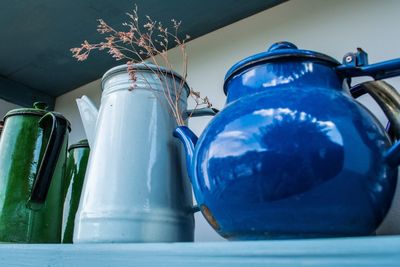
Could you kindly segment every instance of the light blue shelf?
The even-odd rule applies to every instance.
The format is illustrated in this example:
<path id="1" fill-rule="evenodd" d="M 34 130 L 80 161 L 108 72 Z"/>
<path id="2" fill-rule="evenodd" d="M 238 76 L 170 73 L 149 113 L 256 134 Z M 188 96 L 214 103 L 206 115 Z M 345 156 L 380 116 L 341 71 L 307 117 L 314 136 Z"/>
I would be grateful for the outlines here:
<path id="1" fill-rule="evenodd" d="M 0 266 L 5 267 L 24 266 L 71 267 L 88 266 L 105 267 L 142 266 L 146 267 L 159 266 L 198 266 L 202 267 L 217 266 L 266 266 L 270 267 L 279 266 L 387 266 L 400 267 L 400 236 L 392 236 L 388 237 L 376 237 L 304 240 L 275 241 L 235 242 L 195 243 L 149 244 L 107 244 L 49 245 L 0 244 Z"/>

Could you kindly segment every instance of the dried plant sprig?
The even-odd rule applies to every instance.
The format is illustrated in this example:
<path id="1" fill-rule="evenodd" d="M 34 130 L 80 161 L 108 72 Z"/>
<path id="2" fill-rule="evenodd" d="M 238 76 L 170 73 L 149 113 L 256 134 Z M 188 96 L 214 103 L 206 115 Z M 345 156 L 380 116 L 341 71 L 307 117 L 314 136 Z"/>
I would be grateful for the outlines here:
<path id="1" fill-rule="evenodd" d="M 80 47 L 72 48 L 73 57 L 80 61 L 85 61 L 93 50 L 105 51 L 117 60 L 126 60 L 128 74 L 133 83 L 131 90 L 135 89 L 135 83 L 137 80 L 137 72 L 133 66 L 137 63 L 147 64 L 145 60 L 150 61 L 156 68 L 149 68 L 159 79 L 163 88 L 163 95 L 167 101 L 169 108 L 176 120 L 178 125 L 184 125 L 183 111 L 180 110 L 179 101 L 186 84 L 188 65 L 188 58 L 186 50 L 186 43 L 190 38 L 189 34 L 183 38 L 179 38 L 179 30 L 182 22 L 172 19 L 171 22 L 172 32 L 160 22 L 154 20 L 149 16 L 145 16 L 145 20 L 141 28 L 137 5 L 131 13 L 126 13 L 130 20 L 121 24 L 127 31 L 119 31 L 110 26 L 103 20 L 99 18 L 97 29 L 98 33 L 105 35 L 103 42 L 92 44 L 85 40 Z M 168 57 L 168 49 L 178 47 L 182 61 L 182 77 L 179 83 L 175 82 L 179 79 L 174 74 L 174 68 Z M 211 107 L 212 105 L 207 97 L 201 97 L 200 93 L 190 88 L 189 96 L 195 100 L 195 109 L 202 107 Z M 173 80 L 172 87 L 168 82 L 167 75 L 161 66 L 168 70 Z"/>

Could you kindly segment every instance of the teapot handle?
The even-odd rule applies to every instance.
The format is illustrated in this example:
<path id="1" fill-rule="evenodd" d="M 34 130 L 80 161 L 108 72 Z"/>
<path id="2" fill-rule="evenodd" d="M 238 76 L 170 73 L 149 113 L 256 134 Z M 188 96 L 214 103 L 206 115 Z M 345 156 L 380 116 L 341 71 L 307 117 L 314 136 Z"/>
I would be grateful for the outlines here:
<path id="1" fill-rule="evenodd" d="M 387 117 L 389 121 L 390 125 L 390 133 L 393 140 L 400 140 L 400 95 L 393 86 L 384 81 L 369 81 L 357 85 L 350 89 L 352 96 L 356 98 L 366 93 L 368 93 L 377 103 L 381 108 Z M 400 141 L 397 141 L 386 153 L 384 157 L 386 162 L 393 167 L 397 167 L 400 163 Z"/>
<path id="2" fill-rule="evenodd" d="M 346 65 L 342 65 L 337 67 L 337 71 L 347 77 L 355 77 L 368 76 L 372 77 L 376 80 L 391 78 L 400 75 L 400 58 L 395 59 L 382 62 L 364 66 L 356 67 Z"/>
<path id="3" fill-rule="evenodd" d="M 61 119 L 53 113 L 49 112 L 42 117 L 39 122 L 39 127 L 43 129 L 43 138 L 48 140 L 40 163 L 39 164 L 39 168 L 35 178 L 32 190 L 27 205 L 31 210 L 37 210 L 42 207 L 46 199 L 51 182 L 64 141 L 65 135 L 68 129 L 68 125 L 65 119 Z"/>
<path id="4" fill-rule="evenodd" d="M 357 98 L 366 93 L 368 93 L 377 103 L 381 108 L 385 114 L 389 121 L 390 127 L 390 135 L 393 140 L 400 140 L 400 95 L 394 87 L 384 81 L 369 81 L 357 85 L 351 88 L 350 91 L 353 97 Z"/>
<path id="5" fill-rule="evenodd" d="M 400 75 L 400 58 L 390 60 L 376 63 L 372 64 L 368 64 L 368 55 L 362 48 L 357 48 L 357 52 L 353 53 L 354 52 L 347 53 L 343 58 L 343 64 L 336 67 L 336 71 L 343 76 L 348 78 L 364 76 L 369 76 L 376 80 L 386 79 Z"/>

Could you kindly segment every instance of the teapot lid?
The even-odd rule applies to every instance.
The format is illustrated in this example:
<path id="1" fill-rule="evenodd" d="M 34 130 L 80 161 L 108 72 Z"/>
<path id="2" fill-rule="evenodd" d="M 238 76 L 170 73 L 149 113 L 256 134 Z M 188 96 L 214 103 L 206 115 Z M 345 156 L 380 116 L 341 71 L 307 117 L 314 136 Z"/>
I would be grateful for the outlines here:
<path id="1" fill-rule="evenodd" d="M 87 139 L 83 139 L 76 143 L 71 145 L 68 149 L 68 152 L 73 149 L 80 148 L 89 148 L 88 140 Z"/>
<path id="2" fill-rule="evenodd" d="M 6 114 L 3 119 L 4 121 L 8 118 L 12 116 L 20 115 L 24 115 L 37 116 L 41 117 L 45 115 L 45 114 L 49 112 L 47 109 L 48 109 L 48 105 L 46 103 L 42 102 L 36 102 L 33 104 L 33 108 L 20 108 L 12 110 L 6 113 Z M 54 115 L 66 121 L 68 126 L 68 130 L 71 131 L 71 129 L 70 122 L 61 114 L 57 112 L 52 112 Z"/>
<path id="3" fill-rule="evenodd" d="M 265 52 L 259 53 L 246 58 L 240 61 L 234 65 L 230 68 L 225 76 L 225 83 L 234 75 L 243 70 L 249 67 L 257 64 L 270 62 L 274 61 L 283 60 L 289 61 L 295 59 L 301 59 L 306 60 L 308 59 L 321 61 L 331 65 L 336 66 L 340 65 L 340 62 L 333 58 L 324 54 L 315 51 L 298 49 L 298 47 L 292 43 L 284 41 L 275 43 Z M 225 94 L 227 90 L 224 88 Z"/>

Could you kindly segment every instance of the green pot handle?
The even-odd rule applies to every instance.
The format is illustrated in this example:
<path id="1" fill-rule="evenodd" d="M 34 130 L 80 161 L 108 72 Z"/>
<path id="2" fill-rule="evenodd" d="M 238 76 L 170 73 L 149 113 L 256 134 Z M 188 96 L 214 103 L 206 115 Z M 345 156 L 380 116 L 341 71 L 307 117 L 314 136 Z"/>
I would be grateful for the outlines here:
<path id="1" fill-rule="evenodd" d="M 39 164 L 39 168 L 35 178 L 29 201 L 27 207 L 33 210 L 38 210 L 44 205 L 46 198 L 57 163 L 68 127 L 66 120 L 57 116 L 53 113 L 49 112 L 42 117 L 39 122 L 39 127 L 43 129 L 43 137 L 46 141 L 46 136 L 48 136 L 48 141 L 41 161 Z"/>

